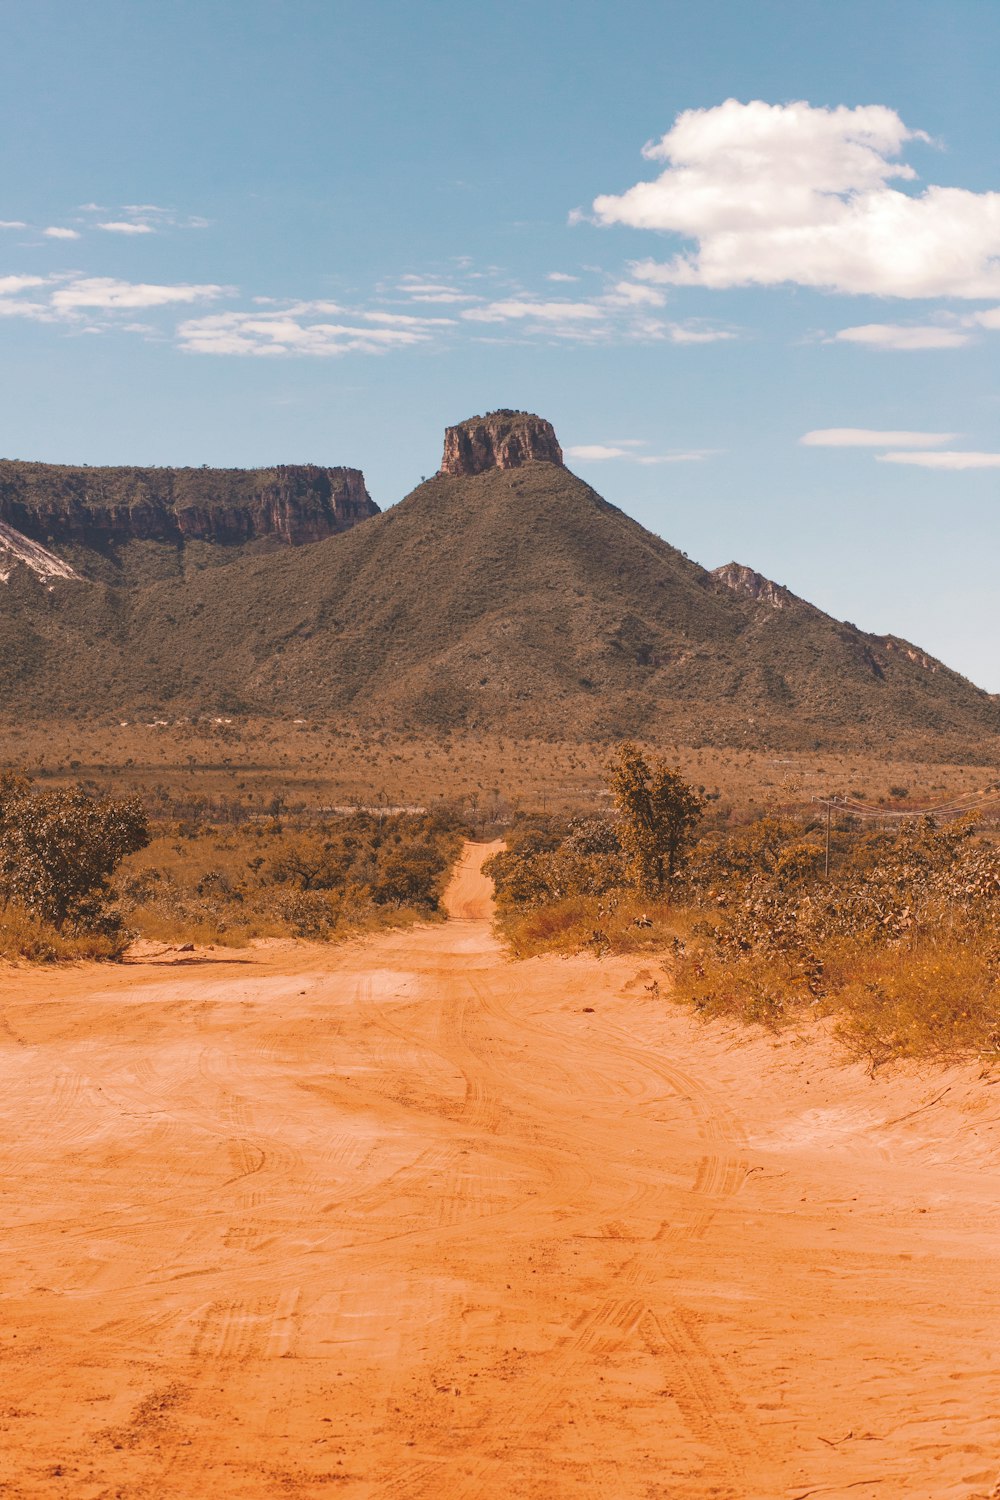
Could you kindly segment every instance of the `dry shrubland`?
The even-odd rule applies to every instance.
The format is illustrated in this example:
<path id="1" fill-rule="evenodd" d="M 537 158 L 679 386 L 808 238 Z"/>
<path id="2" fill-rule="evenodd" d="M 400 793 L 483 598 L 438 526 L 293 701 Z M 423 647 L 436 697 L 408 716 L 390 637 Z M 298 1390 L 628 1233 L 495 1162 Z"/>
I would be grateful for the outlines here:
<path id="1" fill-rule="evenodd" d="M 335 807 L 362 805 L 389 807 L 434 806 L 444 797 L 507 818 L 532 807 L 572 815 L 608 801 L 602 777 L 608 742 L 544 740 L 483 731 L 421 732 L 359 727 L 348 719 L 253 718 L 221 711 L 197 718 L 122 715 L 123 722 L 95 716 L 90 721 L 0 722 L 0 763 L 20 766 L 41 785 L 83 782 L 95 793 L 142 796 L 150 808 L 222 822 L 233 808 L 255 818 L 269 812 L 276 798 L 289 811 L 316 815 Z M 898 744 L 892 759 L 859 749 L 765 750 L 662 741 L 657 747 L 692 785 L 718 795 L 713 810 L 738 818 L 786 811 L 832 793 L 848 793 L 893 806 L 892 788 L 906 787 L 915 801 L 975 795 L 1000 777 L 1000 746 L 993 760 L 946 758 L 940 739 L 925 746 Z"/>
<path id="2" fill-rule="evenodd" d="M 425 814 L 356 813 L 324 820 L 290 820 L 278 815 L 222 825 L 203 819 L 149 818 L 137 799 L 98 798 L 79 787 L 34 789 L 24 778 L 0 777 L 0 958 L 29 961 L 121 957 L 134 938 L 240 946 L 253 938 L 280 936 L 328 940 L 435 916 L 447 874 L 461 844 L 456 815 L 446 810 Z"/>
<path id="3" fill-rule="evenodd" d="M 512 828 L 507 849 L 488 865 L 497 885 L 500 928 L 516 957 L 544 951 L 659 952 L 662 984 L 702 1015 L 731 1017 L 777 1030 L 816 1016 L 832 1017 L 841 1040 L 874 1068 L 895 1056 L 1000 1058 L 1000 848 L 965 819 L 939 827 L 931 816 L 914 817 L 873 833 L 849 816 L 832 821 L 830 871 L 826 867 L 825 829 L 818 819 L 764 817 L 734 826 L 715 817 L 689 838 L 673 878 L 653 891 L 629 849 L 629 816 L 568 820 L 537 814 Z"/>

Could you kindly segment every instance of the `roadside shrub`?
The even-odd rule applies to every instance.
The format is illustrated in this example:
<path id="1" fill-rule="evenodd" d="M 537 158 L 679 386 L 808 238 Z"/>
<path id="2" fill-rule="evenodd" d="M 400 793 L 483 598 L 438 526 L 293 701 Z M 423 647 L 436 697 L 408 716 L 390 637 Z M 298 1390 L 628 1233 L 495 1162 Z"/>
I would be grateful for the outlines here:
<path id="1" fill-rule="evenodd" d="M 9 918 L 11 910 L 24 912 L 42 928 L 71 938 L 87 934 L 103 940 L 111 952 L 120 951 L 126 933 L 121 911 L 115 906 L 111 878 L 124 858 L 150 842 L 146 813 L 137 798 L 119 800 L 92 796 L 82 786 L 36 792 L 27 782 L 8 773 L 0 777 L 0 896 Z"/>
<path id="2" fill-rule="evenodd" d="M 133 861 L 121 888 L 130 922 L 144 935 L 166 941 L 183 940 L 240 945 L 256 937 L 287 936 L 327 942 L 362 930 L 434 916 L 461 840 L 450 813 L 385 815 L 358 813 L 303 826 L 246 823 L 239 827 L 202 825 L 197 838 L 178 843 L 173 826 L 166 824 L 149 849 Z"/>

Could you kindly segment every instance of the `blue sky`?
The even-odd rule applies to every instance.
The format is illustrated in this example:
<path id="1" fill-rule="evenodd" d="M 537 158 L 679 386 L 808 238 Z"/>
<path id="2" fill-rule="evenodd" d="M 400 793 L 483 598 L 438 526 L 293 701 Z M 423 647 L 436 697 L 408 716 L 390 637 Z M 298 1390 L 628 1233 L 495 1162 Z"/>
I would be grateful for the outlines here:
<path id="1" fill-rule="evenodd" d="M 489 4 L 403 0 L 87 0 L 1 1 L 0 454 L 57 461 L 248 465 L 302 461 L 361 466 L 379 504 L 392 504 L 438 465 L 443 426 L 497 405 L 534 409 L 553 420 L 572 467 L 615 503 L 709 567 L 737 558 L 845 619 L 910 638 L 993 691 L 1000 691 L 995 569 L 1000 481 L 1000 113 L 995 84 L 1000 8 L 993 0 L 830 0 Z"/>

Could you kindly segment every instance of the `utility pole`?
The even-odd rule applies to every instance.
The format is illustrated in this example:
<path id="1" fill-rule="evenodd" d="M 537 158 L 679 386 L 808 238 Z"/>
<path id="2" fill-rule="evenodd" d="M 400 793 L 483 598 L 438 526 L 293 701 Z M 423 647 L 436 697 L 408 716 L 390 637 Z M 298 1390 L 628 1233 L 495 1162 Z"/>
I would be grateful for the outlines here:
<path id="1" fill-rule="evenodd" d="M 824 877 L 828 878 L 829 874 L 831 829 L 831 824 L 832 804 L 827 800 L 826 809 L 827 814 L 826 819 L 825 858 Z"/>

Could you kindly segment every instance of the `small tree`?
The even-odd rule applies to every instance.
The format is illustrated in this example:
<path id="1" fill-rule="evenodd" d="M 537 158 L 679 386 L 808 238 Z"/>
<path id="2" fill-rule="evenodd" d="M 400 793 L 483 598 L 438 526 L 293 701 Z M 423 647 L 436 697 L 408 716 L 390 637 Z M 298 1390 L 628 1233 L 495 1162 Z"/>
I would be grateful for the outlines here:
<path id="1" fill-rule="evenodd" d="M 69 922 L 79 930 L 102 930 L 108 920 L 106 909 L 111 875 L 126 855 L 144 847 L 150 841 L 145 811 L 137 798 L 117 800 L 91 797 L 81 787 L 33 793 L 26 783 L 8 776 L 0 778 L 0 901 L 14 902 L 61 930 Z"/>
<path id="2" fill-rule="evenodd" d="M 632 742 L 623 742 L 607 768 L 607 782 L 620 815 L 619 840 L 630 865 L 635 884 L 646 894 L 659 894 L 674 878 L 685 860 L 707 800 L 662 760 L 650 765 Z"/>

